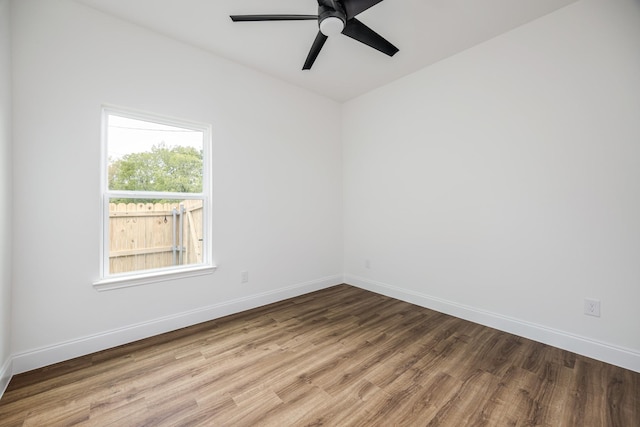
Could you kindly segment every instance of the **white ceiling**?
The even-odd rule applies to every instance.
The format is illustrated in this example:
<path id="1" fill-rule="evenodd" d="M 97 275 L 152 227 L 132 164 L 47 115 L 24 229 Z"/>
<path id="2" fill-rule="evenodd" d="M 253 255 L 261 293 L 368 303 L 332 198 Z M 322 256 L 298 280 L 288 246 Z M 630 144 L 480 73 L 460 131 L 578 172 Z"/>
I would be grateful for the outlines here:
<path id="1" fill-rule="evenodd" d="M 316 21 L 258 22 L 232 23 L 229 14 L 317 14 L 317 0 L 75 0 L 87 5 L 173 38 L 216 54 L 338 101 L 345 101 L 476 45 L 571 3 L 577 0 L 386 0 L 359 15 L 358 19 L 387 39 L 401 50 L 391 58 L 344 35 L 330 37 L 310 71 L 302 71 L 302 66 L 318 30 Z"/>

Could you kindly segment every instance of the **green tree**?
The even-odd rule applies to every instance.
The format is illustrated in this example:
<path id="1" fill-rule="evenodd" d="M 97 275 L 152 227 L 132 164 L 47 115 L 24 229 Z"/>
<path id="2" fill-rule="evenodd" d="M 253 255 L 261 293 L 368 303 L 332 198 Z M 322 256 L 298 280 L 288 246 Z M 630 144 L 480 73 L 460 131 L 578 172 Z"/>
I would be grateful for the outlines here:
<path id="1" fill-rule="evenodd" d="M 119 159 L 109 162 L 108 172 L 109 190 L 180 192 L 195 193 L 202 191 L 202 177 L 203 165 L 202 152 L 192 147 L 168 147 L 163 143 L 152 147 L 151 151 L 128 154 Z M 127 199 L 123 200 L 113 200 L 113 202 L 157 202 L 161 200 L 137 199 Z"/>

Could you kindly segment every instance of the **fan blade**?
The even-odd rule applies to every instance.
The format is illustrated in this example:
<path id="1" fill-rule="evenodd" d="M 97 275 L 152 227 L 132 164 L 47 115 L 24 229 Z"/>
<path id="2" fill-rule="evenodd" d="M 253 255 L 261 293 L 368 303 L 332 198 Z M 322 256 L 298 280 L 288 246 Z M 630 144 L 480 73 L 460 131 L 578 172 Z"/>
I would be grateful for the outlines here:
<path id="1" fill-rule="evenodd" d="M 328 37 L 320 32 L 319 31 L 313 43 L 303 67 L 303 70 L 310 70 L 317 57 L 326 41 Z"/>
<path id="2" fill-rule="evenodd" d="M 341 33 L 352 38 L 390 56 L 392 56 L 400 50 L 395 46 L 361 22 L 354 18 L 350 19 Z"/>
<path id="3" fill-rule="evenodd" d="M 383 0 L 342 0 L 342 3 L 345 9 L 347 15 L 347 19 L 350 19 L 370 8 L 375 5 L 381 2 Z"/>
<path id="4" fill-rule="evenodd" d="M 300 15 L 288 14 L 286 15 L 230 15 L 230 18 L 235 22 L 263 21 L 287 21 L 310 20 L 317 20 L 319 16 L 315 15 Z"/>

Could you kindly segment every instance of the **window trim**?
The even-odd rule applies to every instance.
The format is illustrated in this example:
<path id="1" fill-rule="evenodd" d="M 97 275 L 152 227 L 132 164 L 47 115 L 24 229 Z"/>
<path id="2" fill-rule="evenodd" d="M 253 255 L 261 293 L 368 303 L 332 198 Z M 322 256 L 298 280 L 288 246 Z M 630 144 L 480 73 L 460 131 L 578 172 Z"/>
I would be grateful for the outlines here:
<path id="1" fill-rule="evenodd" d="M 98 280 L 93 283 L 93 287 L 99 291 L 105 291 L 124 288 L 128 287 L 144 285 L 166 281 L 212 274 L 216 269 L 216 265 L 205 265 L 199 264 L 192 267 L 170 267 L 160 270 L 145 270 L 145 273 L 135 274 L 129 274 L 125 277 L 112 277 Z"/>
<path id="2" fill-rule="evenodd" d="M 100 256 L 100 278 L 94 281 L 93 285 L 96 290 L 101 291 L 116 289 L 190 277 L 200 276 L 213 273 L 217 267 L 213 264 L 212 247 L 212 178 L 211 174 L 212 162 L 212 125 L 174 118 L 127 108 L 110 105 L 103 105 L 101 117 L 102 122 L 101 133 L 101 159 L 100 163 L 101 183 Z M 114 197 L 127 197 L 140 196 L 144 197 L 177 199 L 181 198 L 203 200 L 203 230 L 202 263 L 143 270 L 121 273 L 109 274 L 109 211 L 109 200 Z M 203 132 L 203 170 L 202 193 L 192 193 L 109 190 L 108 185 L 108 115 L 113 115 L 165 125 L 191 129 Z"/>

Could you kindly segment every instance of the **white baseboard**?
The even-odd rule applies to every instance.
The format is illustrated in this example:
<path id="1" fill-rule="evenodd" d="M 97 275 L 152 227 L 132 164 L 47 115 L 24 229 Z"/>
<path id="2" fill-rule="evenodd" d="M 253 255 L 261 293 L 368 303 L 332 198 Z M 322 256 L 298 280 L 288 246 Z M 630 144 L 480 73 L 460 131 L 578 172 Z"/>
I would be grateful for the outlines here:
<path id="1" fill-rule="evenodd" d="M 3 364 L 0 368 L 0 399 L 5 391 L 12 377 L 13 373 L 13 360 L 10 356 Z"/>
<path id="2" fill-rule="evenodd" d="M 215 319 L 322 289 L 343 283 L 343 275 L 335 275 L 274 290 L 232 300 L 164 317 L 64 342 L 12 355 L 13 374 L 17 374 L 92 353 L 196 324 Z"/>
<path id="3" fill-rule="evenodd" d="M 549 345 L 640 373 L 640 352 L 587 338 L 533 323 L 441 299 L 417 292 L 347 274 L 345 278 L 345 283 L 367 290 L 460 318 Z"/>

